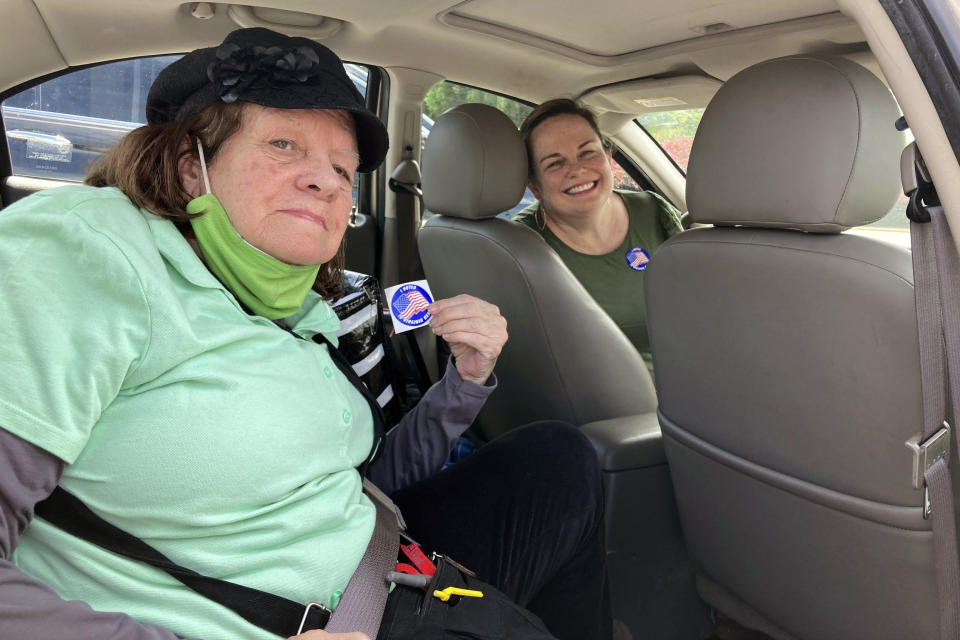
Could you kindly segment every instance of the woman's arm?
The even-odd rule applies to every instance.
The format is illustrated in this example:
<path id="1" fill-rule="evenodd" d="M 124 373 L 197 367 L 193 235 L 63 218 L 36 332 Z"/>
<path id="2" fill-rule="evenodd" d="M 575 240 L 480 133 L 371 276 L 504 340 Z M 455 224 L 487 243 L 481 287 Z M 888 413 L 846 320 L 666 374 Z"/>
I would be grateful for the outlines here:
<path id="1" fill-rule="evenodd" d="M 65 465 L 63 461 L 44 450 L 0 428 L 0 638 L 94 640 L 174 640 L 178 637 L 168 630 L 152 625 L 144 625 L 121 613 L 96 612 L 83 602 L 63 600 L 50 588 L 25 574 L 10 561 L 12 553 L 33 515 L 34 505 L 48 496 L 57 485 Z"/>
<path id="2" fill-rule="evenodd" d="M 370 467 L 369 476 L 374 483 L 388 494 L 410 485 L 439 471 L 460 435 L 472 424 L 487 398 L 496 386 L 495 376 L 491 375 L 484 386 L 461 379 L 451 357 L 443 378 L 429 389 L 415 407 L 388 433 L 382 456 Z"/>
<path id="3" fill-rule="evenodd" d="M 453 355 L 442 380 L 431 387 L 413 410 L 406 415 L 388 435 L 383 455 L 370 469 L 370 479 L 388 494 L 410 485 L 439 471 L 458 437 L 471 425 L 486 399 L 496 386 L 493 369 L 507 337 L 506 322 L 496 306 L 467 294 L 448 299 L 439 300 L 430 305 L 431 326 L 436 335 L 447 341 Z"/>

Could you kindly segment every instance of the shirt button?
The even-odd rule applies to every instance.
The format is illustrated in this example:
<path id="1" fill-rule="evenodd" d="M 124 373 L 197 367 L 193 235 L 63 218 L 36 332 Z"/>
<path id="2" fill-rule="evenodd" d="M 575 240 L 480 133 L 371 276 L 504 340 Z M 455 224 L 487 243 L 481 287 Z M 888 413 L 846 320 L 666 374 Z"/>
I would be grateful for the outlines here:
<path id="1" fill-rule="evenodd" d="M 344 408 L 342 415 L 342 419 L 345 424 L 350 424 L 351 420 L 351 414 L 349 410 L 345 409 Z"/>
<path id="2" fill-rule="evenodd" d="M 328 366 L 324 366 L 323 371 L 324 375 L 328 378 L 332 378 L 333 377 L 333 373 L 330 367 Z"/>

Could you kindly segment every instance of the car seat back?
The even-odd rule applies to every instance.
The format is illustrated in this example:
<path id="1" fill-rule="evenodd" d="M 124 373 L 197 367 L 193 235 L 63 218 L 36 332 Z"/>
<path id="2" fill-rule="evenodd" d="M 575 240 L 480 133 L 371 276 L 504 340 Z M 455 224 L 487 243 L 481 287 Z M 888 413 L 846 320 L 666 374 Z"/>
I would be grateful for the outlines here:
<path id="1" fill-rule="evenodd" d="M 662 245 L 647 274 L 648 317 L 660 402 L 660 420 L 688 548 L 696 563 L 701 595 L 733 618 L 780 638 L 833 640 L 940 637 L 930 524 L 922 515 L 923 493 L 912 487 L 912 456 L 904 443 L 924 427 L 911 257 L 907 249 L 840 231 L 877 220 L 893 206 L 899 190 L 899 157 L 906 140 L 894 125 L 900 111 L 886 86 L 867 70 L 847 60 L 795 56 L 758 64 L 732 77 L 708 105 L 691 151 L 686 198 L 693 221 L 714 226 L 685 232 Z"/>
<path id="2" fill-rule="evenodd" d="M 435 123 L 422 154 L 422 179 L 425 208 L 437 214 L 420 229 L 419 248 L 426 276 L 437 298 L 469 293 L 497 305 L 508 323 L 509 339 L 495 367 L 500 387 L 489 399 L 478 419 L 481 434 L 490 439 L 513 427 L 539 419 L 560 419 L 576 424 L 652 411 L 657 405 L 652 382 L 640 354 L 536 232 L 524 226 L 495 216 L 517 204 L 523 193 L 527 175 L 526 153 L 519 132 L 506 115 L 489 105 L 466 104 L 444 113 Z"/>

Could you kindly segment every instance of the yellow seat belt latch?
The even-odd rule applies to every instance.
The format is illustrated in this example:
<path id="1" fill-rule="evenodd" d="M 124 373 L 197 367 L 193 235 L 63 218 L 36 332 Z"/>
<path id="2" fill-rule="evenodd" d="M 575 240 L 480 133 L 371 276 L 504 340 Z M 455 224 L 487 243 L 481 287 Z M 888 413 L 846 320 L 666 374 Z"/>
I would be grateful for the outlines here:
<path id="1" fill-rule="evenodd" d="M 457 596 L 483 598 L 483 594 L 481 591 L 466 589 L 451 586 L 441 590 L 434 590 L 433 596 L 444 602 L 449 601 L 452 596 Z"/>

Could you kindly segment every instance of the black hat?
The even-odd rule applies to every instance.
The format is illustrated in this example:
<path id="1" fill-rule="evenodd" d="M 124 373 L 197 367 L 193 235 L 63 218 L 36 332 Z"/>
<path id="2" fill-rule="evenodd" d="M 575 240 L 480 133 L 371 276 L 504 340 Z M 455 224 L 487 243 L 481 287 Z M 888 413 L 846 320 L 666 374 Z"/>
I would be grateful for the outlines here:
<path id="1" fill-rule="evenodd" d="M 194 50 L 162 70 L 153 83 L 147 97 L 146 116 L 149 124 L 178 121 L 196 113 L 209 103 L 245 101 L 268 107 L 287 109 L 315 108 L 344 110 L 353 114 L 360 158 L 359 172 L 372 172 L 383 160 L 389 145 L 385 126 L 366 106 L 363 97 L 346 73 L 341 60 L 328 48 L 308 38 L 288 36 L 260 27 L 235 30 L 219 46 Z"/>

